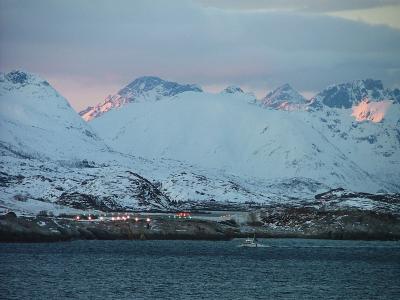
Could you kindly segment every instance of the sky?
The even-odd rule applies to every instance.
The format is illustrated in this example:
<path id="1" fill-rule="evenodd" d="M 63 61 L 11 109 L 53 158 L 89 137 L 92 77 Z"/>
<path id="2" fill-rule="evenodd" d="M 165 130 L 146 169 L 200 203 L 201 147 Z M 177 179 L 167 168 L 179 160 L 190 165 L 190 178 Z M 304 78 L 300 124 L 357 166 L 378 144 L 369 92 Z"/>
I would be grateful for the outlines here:
<path id="1" fill-rule="evenodd" d="M 40 0 L 0 0 L 0 71 L 5 72 L 15 69 L 21 69 L 38 74 L 52 84 L 71 104 L 77 111 L 100 102 L 139 76 L 151 75 L 182 83 L 197 83 L 207 91 L 216 92 L 233 83 L 261 97 L 270 90 L 288 82 L 306 96 L 310 96 L 330 84 L 365 78 L 381 79 L 388 88 L 400 85 L 400 0 L 222 0 L 154 1 L 150 0 L 136 1 L 121 0 L 107 1 L 70 0 L 66 1 Z"/>

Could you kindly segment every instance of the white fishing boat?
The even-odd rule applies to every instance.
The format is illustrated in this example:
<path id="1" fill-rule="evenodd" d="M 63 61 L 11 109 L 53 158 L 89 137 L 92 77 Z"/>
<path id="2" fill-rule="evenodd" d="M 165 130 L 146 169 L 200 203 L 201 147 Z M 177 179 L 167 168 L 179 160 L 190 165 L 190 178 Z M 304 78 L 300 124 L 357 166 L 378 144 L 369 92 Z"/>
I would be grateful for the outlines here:
<path id="1" fill-rule="evenodd" d="M 262 247 L 267 247 L 264 245 L 259 243 L 257 238 L 256 238 L 254 234 L 253 238 L 247 238 L 243 243 L 238 246 L 241 247 L 249 247 L 253 248 Z"/>

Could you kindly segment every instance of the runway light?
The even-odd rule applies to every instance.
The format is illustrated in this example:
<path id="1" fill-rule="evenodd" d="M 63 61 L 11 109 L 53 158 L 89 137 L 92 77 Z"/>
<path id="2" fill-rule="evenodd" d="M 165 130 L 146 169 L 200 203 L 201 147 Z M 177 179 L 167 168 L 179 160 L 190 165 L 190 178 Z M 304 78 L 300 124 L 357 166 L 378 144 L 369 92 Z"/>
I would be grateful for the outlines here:
<path id="1" fill-rule="evenodd" d="M 115 218 L 114 217 L 111 218 L 114 222 Z"/>
<path id="2" fill-rule="evenodd" d="M 78 216 L 76 216 L 76 220 L 80 220 L 80 217 Z"/>
<path id="3" fill-rule="evenodd" d="M 138 222 L 139 220 L 138 216 L 137 218 L 136 216 L 135 221 Z"/>
<path id="4" fill-rule="evenodd" d="M 146 221 L 149 222 L 152 220 L 149 218 L 147 218 Z"/>

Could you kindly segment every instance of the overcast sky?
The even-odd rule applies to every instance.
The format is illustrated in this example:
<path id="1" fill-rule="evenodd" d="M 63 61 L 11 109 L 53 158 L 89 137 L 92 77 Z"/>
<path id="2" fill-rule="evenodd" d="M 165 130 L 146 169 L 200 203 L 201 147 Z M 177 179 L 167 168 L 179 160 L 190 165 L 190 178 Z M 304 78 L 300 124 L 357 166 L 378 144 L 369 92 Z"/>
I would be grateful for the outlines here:
<path id="1" fill-rule="evenodd" d="M 36 73 L 46 79 L 66 97 L 77 110 L 101 101 L 137 77 L 145 75 L 155 75 L 170 80 L 186 83 L 197 83 L 209 91 L 216 91 L 230 84 L 236 84 L 260 96 L 276 86 L 287 82 L 308 96 L 329 84 L 367 77 L 381 79 L 389 88 L 400 84 L 400 1 L 380 0 L 256 0 L 138 1 L 51 1 L 37 1 L 0 0 L 0 70 L 5 71 L 20 68 Z"/>

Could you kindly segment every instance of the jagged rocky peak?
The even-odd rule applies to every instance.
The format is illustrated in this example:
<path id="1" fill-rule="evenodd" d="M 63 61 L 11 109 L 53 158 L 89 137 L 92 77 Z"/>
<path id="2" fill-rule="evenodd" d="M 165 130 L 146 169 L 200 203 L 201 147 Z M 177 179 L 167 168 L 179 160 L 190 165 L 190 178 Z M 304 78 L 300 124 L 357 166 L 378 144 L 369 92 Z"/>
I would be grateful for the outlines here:
<path id="1" fill-rule="evenodd" d="M 285 110 L 293 108 L 294 106 L 303 105 L 306 103 L 306 99 L 298 92 L 294 89 L 288 84 L 285 84 L 268 93 L 261 101 L 263 106 L 268 107 L 279 109 L 285 109 Z"/>
<path id="2" fill-rule="evenodd" d="M 381 80 L 367 79 L 362 80 L 355 80 L 350 82 L 334 85 L 330 85 L 311 99 L 311 106 L 320 108 L 324 105 L 333 108 L 350 108 L 353 106 L 358 104 L 363 101 L 372 101 L 393 100 L 397 102 L 399 97 L 396 97 L 396 90 L 385 89 Z"/>
<path id="3" fill-rule="evenodd" d="M 7 84 L 22 86 L 30 84 L 42 84 L 47 86 L 50 84 L 49 83 L 41 78 L 37 75 L 28 72 L 23 70 L 14 70 L 7 73 L 0 73 L 0 83 Z"/>
<path id="4" fill-rule="evenodd" d="M 236 86 L 232 85 L 227 87 L 220 93 L 225 94 L 242 94 L 245 92 L 238 86 Z"/>
<path id="5" fill-rule="evenodd" d="M 167 81 L 155 76 L 144 76 L 136 79 L 120 90 L 117 94 L 108 96 L 102 103 L 100 103 L 93 107 L 89 107 L 83 110 L 79 114 L 87 121 L 89 121 L 100 116 L 111 109 L 120 107 L 126 104 L 134 102 L 151 101 L 156 101 L 166 97 L 171 97 L 184 92 L 202 92 L 202 89 L 198 85 L 190 84 L 180 84 L 175 82 Z"/>
<path id="6" fill-rule="evenodd" d="M 139 96 L 153 90 L 157 89 L 161 96 L 173 96 L 180 93 L 188 91 L 201 92 L 203 91 L 199 86 L 192 84 L 181 84 L 174 82 L 164 80 L 158 77 L 152 76 L 144 76 L 136 79 L 118 92 L 119 95 L 134 96 Z"/>

